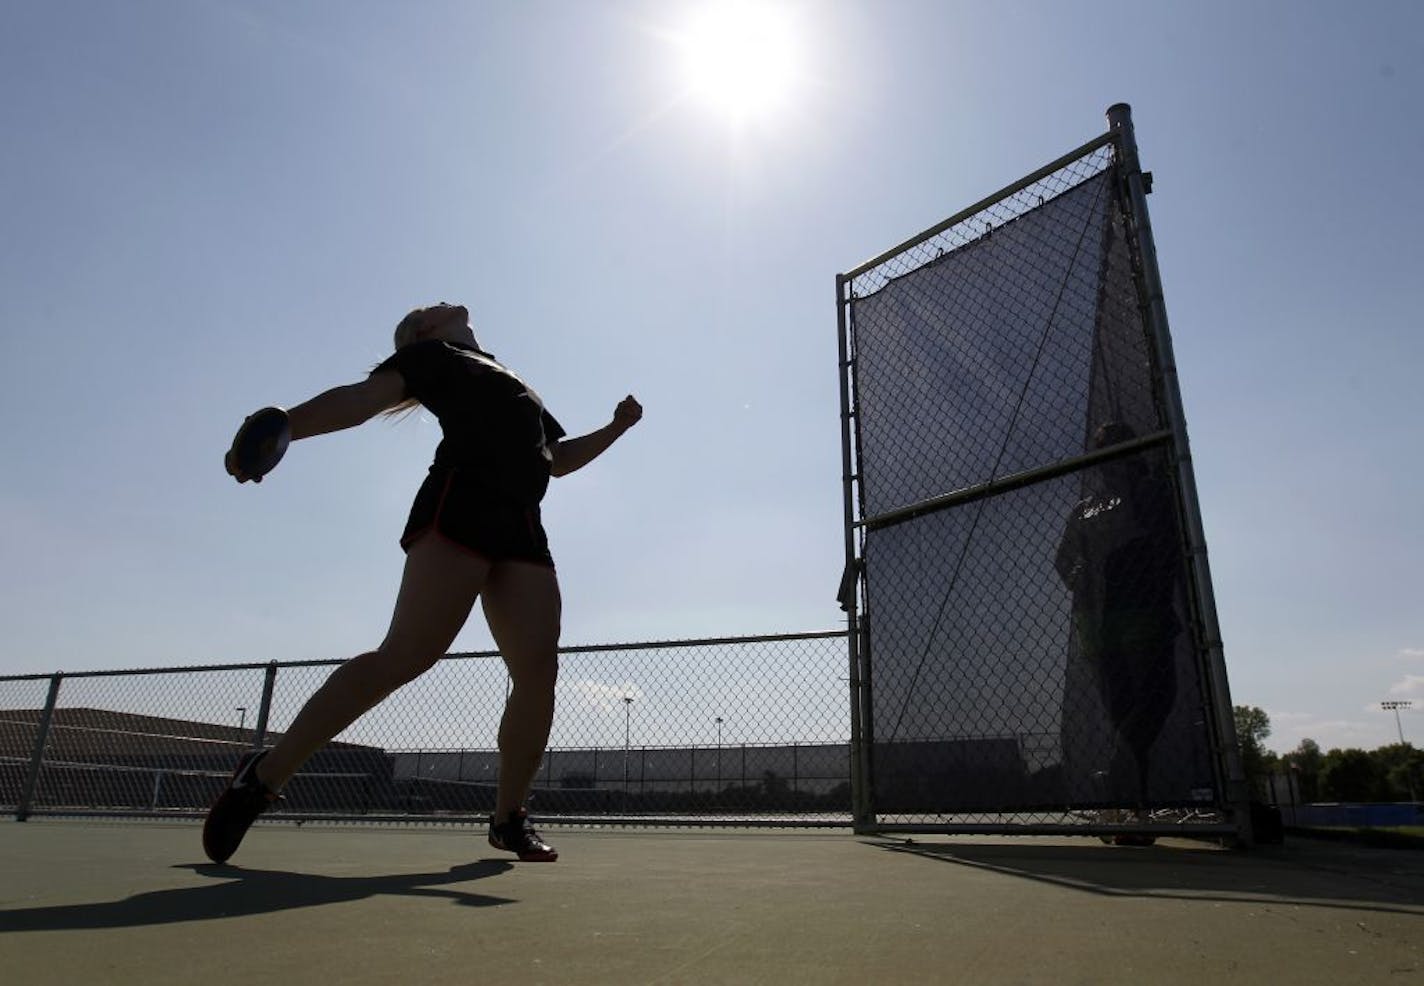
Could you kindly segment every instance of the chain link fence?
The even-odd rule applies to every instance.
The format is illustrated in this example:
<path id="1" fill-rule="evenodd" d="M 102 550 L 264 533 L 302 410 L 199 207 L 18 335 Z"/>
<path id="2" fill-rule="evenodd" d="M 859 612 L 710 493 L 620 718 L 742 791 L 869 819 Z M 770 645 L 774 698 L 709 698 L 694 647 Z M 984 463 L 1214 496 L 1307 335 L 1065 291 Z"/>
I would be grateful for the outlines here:
<path id="1" fill-rule="evenodd" d="M 531 809 L 542 821 L 704 824 L 849 825 L 850 757 L 845 632 L 816 633 L 563 648 L 554 729 L 532 794 Z M 0 678 L 0 809 L 20 817 L 49 814 L 199 817 L 220 791 L 241 751 L 272 743 L 339 662 L 319 661 Z M 492 809 L 500 769 L 495 736 L 510 682 L 496 652 L 451 655 L 371 711 L 316 754 L 286 786 L 286 803 L 273 818 L 481 821 Z"/>
<path id="2" fill-rule="evenodd" d="M 860 581 L 841 595 L 857 630 L 856 684 L 863 792 L 856 816 L 861 827 L 924 827 L 953 830 L 1090 827 L 1125 820 L 1145 830 L 1165 821 L 1223 825 L 1227 806 L 1197 598 L 1194 594 L 1177 435 L 1143 289 L 1141 248 L 1121 165 L 1121 146 L 1111 132 L 837 281 L 841 306 L 849 569 Z"/>

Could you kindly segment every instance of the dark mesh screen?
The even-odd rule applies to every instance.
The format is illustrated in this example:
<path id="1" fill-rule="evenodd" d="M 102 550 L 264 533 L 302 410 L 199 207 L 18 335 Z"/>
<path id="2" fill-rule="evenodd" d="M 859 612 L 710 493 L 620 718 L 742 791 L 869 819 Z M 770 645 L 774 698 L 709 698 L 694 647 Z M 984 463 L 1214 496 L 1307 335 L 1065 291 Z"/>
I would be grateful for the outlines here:
<path id="1" fill-rule="evenodd" d="M 1202 803 L 1216 798 L 1186 587 L 1186 567 L 1174 485 L 1110 154 L 1100 153 L 1069 166 L 943 233 L 933 255 L 897 258 L 852 282 L 851 323 L 865 573 L 865 642 L 869 653 L 871 761 L 875 811 L 886 816 Z M 1119 446 L 1120 454 L 1003 491 L 986 483 Z M 877 517 L 956 492 L 966 495 L 954 505 L 879 525 Z"/>

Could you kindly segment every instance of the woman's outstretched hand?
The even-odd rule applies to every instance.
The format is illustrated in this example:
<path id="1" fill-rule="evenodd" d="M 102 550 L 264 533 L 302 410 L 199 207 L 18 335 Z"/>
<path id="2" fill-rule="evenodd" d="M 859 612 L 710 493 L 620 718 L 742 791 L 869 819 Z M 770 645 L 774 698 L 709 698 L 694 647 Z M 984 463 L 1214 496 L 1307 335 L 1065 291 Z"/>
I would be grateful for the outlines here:
<path id="1" fill-rule="evenodd" d="M 627 395 L 617 406 L 614 413 L 613 424 L 621 431 L 626 431 L 641 420 L 643 409 L 640 403 L 631 395 Z"/>

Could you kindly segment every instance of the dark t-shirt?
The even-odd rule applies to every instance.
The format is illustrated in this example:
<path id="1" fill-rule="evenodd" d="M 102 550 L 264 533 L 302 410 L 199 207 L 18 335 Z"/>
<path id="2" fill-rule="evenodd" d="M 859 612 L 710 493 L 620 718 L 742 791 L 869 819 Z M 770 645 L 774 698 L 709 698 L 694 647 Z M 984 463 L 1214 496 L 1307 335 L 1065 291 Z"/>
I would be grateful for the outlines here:
<path id="1" fill-rule="evenodd" d="M 1056 565 L 1061 576 L 1074 592 L 1074 605 L 1081 618 L 1100 622 L 1110 613 L 1133 612 L 1172 613 L 1179 563 L 1178 537 L 1171 488 L 1163 479 L 1142 475 L 1099 491 L 1080 502 L 1074 509 L 1058 551 Z"/>
<path id="2" fill-rule="evenodd" d="M 371 371 L 395 370 L 405 381 L 405 397 L 418 399 L 440 422 L 443 434 L 431 469 L 453 469 L 478 477 L 487 491 L 504 499 L 526 504 L 538 504 L 548 486 L 551 458 L 549 444 L 567 434 L 554 417 L 546 411 L 537 393 L 489 354 L 467 344 L 442 340 L 428 340 L 404 346 Z"/>

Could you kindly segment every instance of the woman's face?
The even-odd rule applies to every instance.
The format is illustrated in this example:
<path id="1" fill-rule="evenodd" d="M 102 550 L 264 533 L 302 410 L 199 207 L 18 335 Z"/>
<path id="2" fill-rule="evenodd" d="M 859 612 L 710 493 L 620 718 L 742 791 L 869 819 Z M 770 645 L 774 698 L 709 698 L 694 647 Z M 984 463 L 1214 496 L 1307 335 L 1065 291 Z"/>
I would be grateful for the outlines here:
<path id="1" fill-rule="evenodd" d="M 422 321 L 418 333 L 419 339 L 438 339 L 474 343 L 474 336 L 469 323 L 469 313 L 467 308 L 461 305 L 443 302 L 424 310 Z"/>

